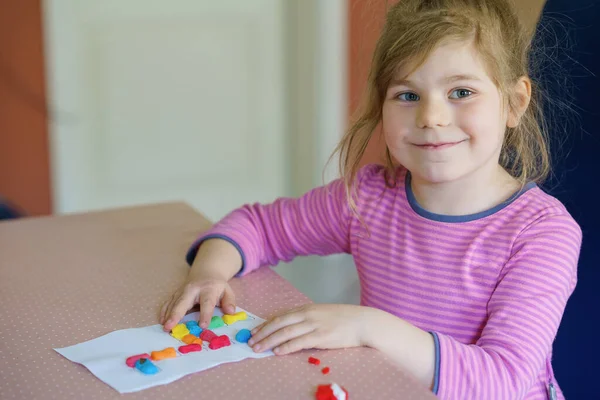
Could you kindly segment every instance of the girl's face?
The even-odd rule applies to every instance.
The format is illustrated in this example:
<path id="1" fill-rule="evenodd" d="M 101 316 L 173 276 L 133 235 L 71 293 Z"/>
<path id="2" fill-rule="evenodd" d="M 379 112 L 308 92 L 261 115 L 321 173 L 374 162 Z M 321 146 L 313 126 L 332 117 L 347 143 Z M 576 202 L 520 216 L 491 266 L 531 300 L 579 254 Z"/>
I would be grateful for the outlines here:
<path id="1" fill-rule="evenodd" d="M 402 70 L 397 79 L 393 80 L 387 91 L 382 113 L 382 126 L 386 143 L 393 158 L 409 170 L 414 178 L 424 182 L 433 183 L 451 182 L 468 176 L 477 170 L 484 168 L 491 172 L 497 169 L 507 121 L 500 92 L 488 75 L 484 66 L 470 43 L 452 42 L 440 46 L 432 52 L 424 64 L 403 79 Z"/>

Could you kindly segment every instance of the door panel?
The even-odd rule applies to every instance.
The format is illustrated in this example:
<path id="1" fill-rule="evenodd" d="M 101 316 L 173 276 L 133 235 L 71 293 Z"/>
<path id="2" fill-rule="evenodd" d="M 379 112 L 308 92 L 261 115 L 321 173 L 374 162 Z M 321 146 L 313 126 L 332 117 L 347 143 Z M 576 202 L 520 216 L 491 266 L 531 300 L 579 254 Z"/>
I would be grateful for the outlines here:
<path id="1" fill-rule="evenodd" d="M 47 44 L 51 103 L 55 112 L 52 126 L 53 160 L 57 212 L 70 212 L 157 201 L 185 200 L 214 220 L 246 201 L 268 201 L 287 193 L 287 182 L 285 129 L 286 125 L 284 74 L 284 8 L 281 0 L 225 1 L 179 1 L 169 2 L 48 0 L 46 6 Z"/>

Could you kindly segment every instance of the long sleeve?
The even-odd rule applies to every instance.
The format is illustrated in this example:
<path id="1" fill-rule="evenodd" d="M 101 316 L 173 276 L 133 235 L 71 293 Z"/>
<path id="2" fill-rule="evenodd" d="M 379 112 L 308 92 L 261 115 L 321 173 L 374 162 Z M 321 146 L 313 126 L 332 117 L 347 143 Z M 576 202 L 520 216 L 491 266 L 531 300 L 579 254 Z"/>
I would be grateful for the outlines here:
<path id="1" fill-rule="evenodd" d="M 326 255 L 336 253 L 349 252 L 349 224 L 351 212 L 347 203 L 344 182 L 340 180 L 335 180 L 329 184 L 312 190 L 299 198 L 280 198 L 270 204 L 264 205 L 258 204 L 246 205 L 230 213 L 201 236 L 191 247 L 186 258 L 189 264 L 193 262 L 199 246 L 204 240 L 215 237 L 227 240 L 235 246 L 241 254 L 243 263 L 242 270 L 239 275 L 244 275 L 263 265 L 275 265 L 280 261 L 289 261 L 299 255 Z"/>
<path id="2" fill-rule="evenodd" d="M 563 214 L 543 217 L 531 224 L 515 239 L 511 256 L 498 278 L 498 284 L 488 304 L 488 319 L 480 338 L 473 346 L 461 343 L 450 336 L 434 332 L 438 362 L 436 378 L 437 394 L 442 399 L 522 399 L 536 382 L 536 378 L 545 366 L 567 302 L 576 285 L 577 265 L 581 243 L 581 229 L 571 217 Z"/>

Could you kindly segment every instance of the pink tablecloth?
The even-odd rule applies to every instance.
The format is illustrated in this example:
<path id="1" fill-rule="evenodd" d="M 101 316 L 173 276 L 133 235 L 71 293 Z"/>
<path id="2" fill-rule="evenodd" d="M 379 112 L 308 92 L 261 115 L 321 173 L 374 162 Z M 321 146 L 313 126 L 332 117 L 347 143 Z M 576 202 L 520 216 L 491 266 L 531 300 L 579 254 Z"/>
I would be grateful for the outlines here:
<path id="1" fill-rule="evenodd" d="M 211 224 L 186 204 L 171 203 L 60 217 L 35 218 L 0 223 L 0 399 L 105 399 L 122 397 L 118 393 L 95 377 L 83 366 L 70 362 L 52 350 L 86 341 L 115 330 L 156 324 L 159 306 L 184 279 L 188 270 L 183 256 L 196 235 Z M 332 351 L 308 351 L 292 355 L 223 365 L 207 371 L 191 375 L 173 383 L 126 395 L 130 399 L 280 399 L 312 399 L 317 384 L 336 382 L 347 388 L 351 399 L 430 399 L 435 397 L 408 375 L 396 369 L 379 353 L 370 349 L 348 349 Z M 309 302 L 308 298 L 267 267 L 232 282 L 240 306 L 264 318 L 276 312 Z M 318 368 L 306 362 L 309 355 L 316 355 L 332 370 L 329 376 L 323 376 Z"/>

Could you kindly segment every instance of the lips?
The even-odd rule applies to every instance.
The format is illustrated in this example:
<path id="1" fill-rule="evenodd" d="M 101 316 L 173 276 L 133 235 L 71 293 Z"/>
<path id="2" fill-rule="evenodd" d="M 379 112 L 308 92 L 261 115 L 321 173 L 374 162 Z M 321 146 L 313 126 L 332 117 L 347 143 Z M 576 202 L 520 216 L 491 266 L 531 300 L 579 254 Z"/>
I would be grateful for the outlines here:
<path id="1" fill-rule="evenodd" d="M 440 150 L 450 148 L 455 146 L 465 141 L 463 140 L 459 140 L 461 141 L 449 142 L 435 142 L 419 144 L 415 144 L 416 147 L 426 150 Z"/>

